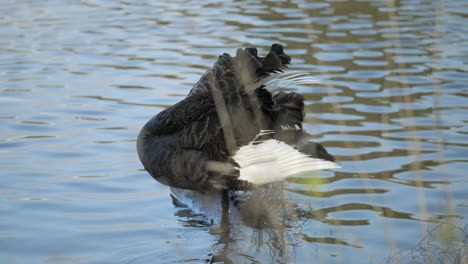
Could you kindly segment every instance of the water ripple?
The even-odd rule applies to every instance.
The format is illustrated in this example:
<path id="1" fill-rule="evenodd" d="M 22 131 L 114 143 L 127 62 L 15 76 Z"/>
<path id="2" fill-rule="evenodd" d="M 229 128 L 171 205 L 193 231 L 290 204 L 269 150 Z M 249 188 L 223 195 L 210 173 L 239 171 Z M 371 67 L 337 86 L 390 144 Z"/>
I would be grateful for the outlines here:
<path id="1" fill-rule="evenodd" d="M 468 131 L 468 112 L 466 96 L 468 89 L 466 5 L 463 1 L 447 0 L 442 4 L 429 1 L 322 1 L 311 3 L 300 1 L 185 1 L 53 1 L 45 3 L 40 1 L 6 2 L 0 8 L 5 15 L 0 18 L 0 84 L 0 166 L 2 173 L 0 220 L 2 247 L 9 256 L 0 256 L 0 262 L 66 262 L 103 263 L 116 261 L 148 263 L 157 259 L 167 263 L 203 262 L 268 263 L 339 262 L 344 259 L 359 263 L 386 258 L 390 251 L 414 248 L 424 236 L 423 229 L 430 223 L 451 220 L 466 224 L 467 209 L 466 174 Z M 143 123 L 157 113 L 181 100 L 207 68 L 224 52 L 234 54 L 237 47 L 257 46 L 262 55 L 273 42 L 282 42 L 293 59 L 290 69 L 309 73 L 320 82 L 287 87 L 305 95 L 305 130 L 337 157 L 342 168 L 311 175 L 299 175 L 287 181 L 281 195 L 289 206 L 283 227 L 252 228 L 246 216 L 234 216 L 230 243 L 220 243 L 210 221 L 186 208 L 175 207 L 171 202 L 167 188 L 154 181 L 142 168 L 135 151 L 136 136 Z M 120 243 L 109 244 L 117 235 Z"/>

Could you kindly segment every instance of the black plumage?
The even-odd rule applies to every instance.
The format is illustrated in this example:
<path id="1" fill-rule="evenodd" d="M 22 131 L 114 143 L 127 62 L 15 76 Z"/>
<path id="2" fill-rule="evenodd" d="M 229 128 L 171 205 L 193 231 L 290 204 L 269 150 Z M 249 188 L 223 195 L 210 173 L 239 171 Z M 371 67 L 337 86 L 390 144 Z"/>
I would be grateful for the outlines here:
<path id="1" fill-rule="evenodd" d="M 307 134 L 301 129 L 304 116 L 304 97 L 294 92 L 280 92 L 274 95 L 267 89 L 265 80 L 284 70 L 292 59 L 284 53 L 282 45 L 274 43 L 266 57 L 259 57 L 256 48 L 238 49 L 235 58 L 227 54 L 220 55 L 214 66 L 203 75 L 184 100 L 162 111 L 145 124 L 138 137 L 137 143 L 138 155 L 145 169 L 159 182 L 173 187 L 200 191 L 245 189 L 250 187 L 249 183 L 239 180 L 239 165 L 231 158 L 239 148 L 255 140 L 274 138 L 291 145 L 310 156 L 332 161 L 335 159 L 319 144 L 307 141 Z M 259 138 L 259 133 L 266 130 L 273 133 L 265 133 Z"/>

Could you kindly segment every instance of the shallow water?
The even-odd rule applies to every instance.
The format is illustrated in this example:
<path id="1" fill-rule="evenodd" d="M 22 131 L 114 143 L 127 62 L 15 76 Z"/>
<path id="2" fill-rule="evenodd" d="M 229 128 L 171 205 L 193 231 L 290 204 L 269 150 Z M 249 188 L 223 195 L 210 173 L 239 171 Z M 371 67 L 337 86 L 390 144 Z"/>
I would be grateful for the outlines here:
<path id="1" fill-rule="evenodd" d="M 379 263 L 399 260 L 399 251 L 413 252 L 430 229 L 444 221 L 466 226 L 468 213 L 468 182 L 466 174 L 468 155 L 468 29 L 468 6 L 464 0 L 428 1 L 366 1 L 326 0 L 321 2 L 291 1 L 229 1 L 137 1 L 2 1 L 0 22 L 0 263 L 202 263 L 210 260 L 228 263 Z M 173 206 L 167 187 L 158 184 L 143 169 L 136 155 L 135 140 L 140 127 L 153 115 L 182 99 L 205 70 L 224 52 L 234 54 L 237 47 L 256 46 L 263 52 L 274 42 L 282 42 L 293 61 L 290 69 L 309 72 L 320 83 L 289 87 L 305 95 L 307 118 L 304 128 L 340 160 L 342 168 L 294 178 L 284 184 L 284 195 L 298 208 L 294 220 L 281 228 L 254 228 L 239 222 L 231 227 L 232 240 L 223 243 L 212 230 L 216 226 L 189 209 Z"/>

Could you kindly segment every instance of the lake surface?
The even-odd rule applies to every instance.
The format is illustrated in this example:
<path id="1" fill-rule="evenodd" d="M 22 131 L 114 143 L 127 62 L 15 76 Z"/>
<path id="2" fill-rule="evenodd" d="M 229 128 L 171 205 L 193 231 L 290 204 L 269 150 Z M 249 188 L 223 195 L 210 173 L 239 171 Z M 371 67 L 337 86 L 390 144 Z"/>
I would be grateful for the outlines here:
<path id="1" fill-rule="evenodd" d="M 442 245 L 447 239 L 466 249 L 467 240 L 446 226 L 466 228 L 468 213 L 468 31 L 468 4 L 465 0 L 427 1 L 339 0 L 309 1 L 219 1 L 51 1 L 1 1 L 0 27 L 0 263 L 370 263 L 410 263 L 412 256 L 423 257 L 429 254 L 440 262 L 437 248 L 424 247 L 431 241 Z M 229 240 L 220 240 L 215 223 L 187 208 L 174 206 L 168 188 L 154 181 L 143 169 L 135 150 L 136 137 L 142 125 L 154 115 L 184 98 L 192 86 L 223 52 L 234 54 L 238 47 L 257 46 L 262 55 L 273 42 L 283 43 L 293 60 L 290 70 L 306 72 L 320 83 L 288 87 L 306 96 L 306 130 L 339 159 L 342 168 L 293 178 L 282 186 L 281 193 L 296 210 L 289 212 L 289 222 L 279 228 L 250 226 L 242 221 L 233 224 Z M 445 239 L 428 232 L 435 228 L 445 229 Z"/>

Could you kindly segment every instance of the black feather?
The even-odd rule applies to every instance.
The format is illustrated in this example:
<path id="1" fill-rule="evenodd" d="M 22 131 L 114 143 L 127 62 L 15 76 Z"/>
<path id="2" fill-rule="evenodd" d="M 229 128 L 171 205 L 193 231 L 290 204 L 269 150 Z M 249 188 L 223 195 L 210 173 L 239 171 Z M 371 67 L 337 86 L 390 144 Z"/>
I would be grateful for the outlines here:
<path id="1" fill-rule="evenodd" d="M 291 145 L 296 144 L 282 131 L 283 127 L 297 127 L 297 131 L 287 133 L 295 133 L 297 138 L 302 132 L 304 98 L 296 93 L 280 93 L 273 95 L 262 85 L 251 91 L 246 90 L 247 86 L 260 79 L 281 71 L 290 63 L 290 57 L 285 54 L 280 44 L 274 44 L 266 57 L 259 57 L 256 48 L 238 49 L 235 58 L 227 54 L 220 55 L 214 66 L 201 77 L 184 100 L 162 111 L 145 124 L 138 137 L 137 143 L 138 155 L 145 169 L 159 182 L 173 187 L 203 191 L 218 189 L 245 189 L 249 187 L 248 183 L 238 180 L 239 172 L 236 164 L 231 157 L 238 148 L 256 139 L 261 130 L 276 130 L 277 138 Z M 209 164 L 227 164 L 229 168 L 218 171 L 209 169 Z M 314 151 L 330 160 L 319 148 L 315 146 Z M 304 144 L 300 146 L 312 154 L 311 146 Z"/>

